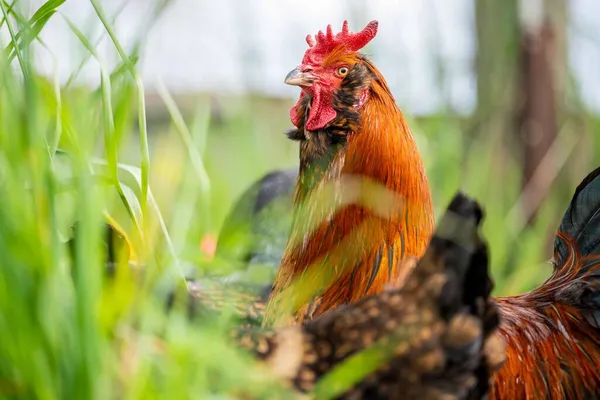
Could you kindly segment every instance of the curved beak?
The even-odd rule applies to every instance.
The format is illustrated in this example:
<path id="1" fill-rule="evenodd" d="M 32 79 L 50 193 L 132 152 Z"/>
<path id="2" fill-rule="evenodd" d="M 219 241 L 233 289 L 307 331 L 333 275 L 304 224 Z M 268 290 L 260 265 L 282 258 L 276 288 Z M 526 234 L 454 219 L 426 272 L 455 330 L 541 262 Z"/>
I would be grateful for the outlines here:
<path id="1" fill-rule="evenodd" d="M 317 77 L 309 72 L 303 72 L 297 67 L 288 73 L 285 78 L 284 83 L 291 85 L 297 86 L 306 87 L 310 86 L 316 81 Z"/>

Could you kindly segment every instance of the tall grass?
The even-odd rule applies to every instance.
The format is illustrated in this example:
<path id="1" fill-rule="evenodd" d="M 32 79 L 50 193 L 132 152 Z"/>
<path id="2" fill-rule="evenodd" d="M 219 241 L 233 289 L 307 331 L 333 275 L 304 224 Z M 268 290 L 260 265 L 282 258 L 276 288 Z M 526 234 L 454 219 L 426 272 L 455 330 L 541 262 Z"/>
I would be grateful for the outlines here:
<path id="1" fill-rule="evenodd" d="M 248 358 L 229 343 L 227 319 L 203 320 L 192 326 L 182 312 L 164 313 L 165 289 L 183 281 L 184 267 L 180 259 L 197 204 L 208 215 L 210 188 L 199 145 L 206 136 L 206 116 L 190 130 L 166 91 L 162 92 L 180 136 L 166 140 L 150 166 L 144 87 L 131 56 L 123 50 L 99 2 L 91 1 L 121 57 L 121 64 L 109 71 L 87 37 L 70 22 L 71 29 L 99 66 L 100 84 L 96 89 L 68 89 L 37 75 L 32 47 L 48 18 L 58 18 L 57 10 L 64 1 L 48 1 L 29 18 L 19 13 L 19 7 L 0 2 L 4 22 L 11 39 L 0 58 L 0 179 L 1 183 L 0 238 L 2 242 L 0 292 L 0 398 L 80 399 L 133 398 L 207 398 L 216 393 L 247 394 L 265 398 L 279 390 Z M 115 279 L 105 279 L 101 234 L 104 211 L 116 215 L 131 234 L 142 270 L 119 266 Z M 137 129 L 140 166 L 121 164 L 119 152 Z M 73 250 L 65 243 L 76 220 L 77 224 Z M 162 212 L 159 203 L 167 205 Z"/>
<path id="2" fill-rule="evenodd" d="M 248 394 L 260 399 L 284 395 L 254 363 L 227 340 L 228 316 L 189 323 L 182 312 L 164 313 L 165 289 L 183 283 L 187 273 L 216 266 L 203 260 L 198 244 L 204 233 L 216 233 L 234 198 L 251 182 L 270 169 L 297 165 L 297 147 L 278 133 L 287 127 L 287 103 L 255 98 L 223 102 L 223 120 L 211 120 L 209 99 L 201 97 L 193 113 L 182 113 L 164 86 L 158 90 L 170 118 L 165 126 L 148 120 L 145 87 L 136 67 L 138 43 L 131 52 L 122 46 L 100 1 L 91 2 L 121 61 L 111 70 L 95 50 L 96 39 L 89 38 L 67 19 L 73 34 L 90 55 L 85 62 L 96 62 L 100 79 L 98 88 L 75 87 L 80 68 L 76 69 L 66 85 L 61 86 L 56 75 L 48 78 L 37 75 L 32 46 L 44 46 L 39 35 L 50 18 L 66 18 L 59 13 L 63 1 L 48 1 L 30 16 L 22 15 L 19 5 L 0 1 L 1 23 L 10 35 L 0 59 L 0 243 L 0 398 L 80 399 L 133 398 L 227 398 L 227 394 Z M 574 149 L 562 155 L 565 166 L 579 159 L 577 169 L 560 168 L 562 186 L 554 185 L 533 226 L 524 226 L 516 208 L 520 194 L 518 157 L 499 153 L 504 138 L 480 133 L 465 152 L 464 125 L 458 118 L 434 117 L 410 121 L 425 159 L 438 215 L 456 190 L 462 189 L 484 203 L 487 213 L 484 232 L 490 244 L 497 294 L 513 293 L 531 288 L 549 273 L 547 243 L 577 182 L 600 160 L 598 132 L 600 121 L 588 116 L 584 131 L 566 123 L 559 149 Z M 142 269 L 119 268 L 115 280 L 105 280 L 101 233 L 104 211 L 116 217 L 132 237 Z M 65 243 L 76 220 L 78 225 L 73 253 Z M 584 151 L 591 155 L 581 161 Z"/>

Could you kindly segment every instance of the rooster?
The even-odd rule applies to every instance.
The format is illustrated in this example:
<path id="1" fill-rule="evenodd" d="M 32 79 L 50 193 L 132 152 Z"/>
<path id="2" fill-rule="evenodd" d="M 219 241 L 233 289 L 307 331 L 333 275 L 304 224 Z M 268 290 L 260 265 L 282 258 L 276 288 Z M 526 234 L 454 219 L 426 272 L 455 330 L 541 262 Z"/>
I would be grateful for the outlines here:
<path id="1" fill-rule="evenodd" d="M 289 240 L 277 273 L 267 314 L 270 320 L 275 321 L 275 310 L 281 311 L 281 300 L 286 300 L 297 321 L 315 316 L 341 305 L 351 303 L 365 296 L 381 292 L 388 283 L 396 281 L 402 272 L 397 267 L 404 258 L 422 256 L 433 232 L 434 216 L 430 191 L 422 160 L 410 130 L 383 76 L 371 61 L 359 51 L 376 36 L 378 21 L 371 21 L 361 32 L 351 33 L 345 20 L 341 32 L 334 35 L 329 25 L 325 33 L 320 31 L 314 40 L 309 34 L 306 39 L 309 46 L 300 65 L 287 75 L 285 83 L 301 87 L 299 101 L 291 108 L 290 117 L 295 127 L 288 134 L 288 138 L 300 142 L 300 165 L 294 200 L 294 216 Z M 393 206 L 382 213 L 357 202 L 341 204 L 345 195 L 354 188 L 360 198 L 369 195 L 369 183 L 381 185 L 394 196 Z M 292 286 L 293 280 L 308 273 L 311 286 L 320 293 L 316 296 L 299 294 Z M 357 240 L 348 246 L 352 253 L 335 256 L 332 250 L 343 245 L 356 232 L 370 240 Z M 333 187 L 332 199 L 339 202 L 323 212 L 321 195 Z M 318 214 L 322 217 L 316 227 L 311 225 Z"/>
<path id="2" fill-rule="evenodd" d="M 492 395 L 496 399 L 583 399 L 600 398 L 600 167 L 587 176 L 578 187 L 558 229 L 554 244 L 553 275 L 532 292 L 517 296 L 496 299 L 501 319 L 499 335 L 507 344 L 507 361 L 496 375 Z"/>
<path id="3" fill-rule="evenodd" d="M 367 297 L 352 304 L 342 306 L 303 324 L 282 328 L 272 333 L 256 332 L 252 336 L 243 330 L 238 338 L 241 344 L 262 359 L 276 376 L 289 381 L 298 391 L 315 393 L 318 398 L 361 399 L 479 399 L 488 396 L 492 373 L 501 365 L 505 355 L 503 342 L 494 335 L 498 325 L 497 309 L 488 299 L 493 286 L 488 274 L 487 248 L 477 232 L 483 214 L 477 203 L 459 194 L 452 201 L 424 256 L 408 277 L 404 286 Z M 319 384 L 324 380 L 334 378 L 326 375 L 347 361 L 345 377 L 355 375 L 356 367 L 366 373 L 354 377 L 346 388 Z M 413 259 L 406 259 L 404 263 L 414 263 Z M 360 353 L 367 348 L 368 354 Z"/>

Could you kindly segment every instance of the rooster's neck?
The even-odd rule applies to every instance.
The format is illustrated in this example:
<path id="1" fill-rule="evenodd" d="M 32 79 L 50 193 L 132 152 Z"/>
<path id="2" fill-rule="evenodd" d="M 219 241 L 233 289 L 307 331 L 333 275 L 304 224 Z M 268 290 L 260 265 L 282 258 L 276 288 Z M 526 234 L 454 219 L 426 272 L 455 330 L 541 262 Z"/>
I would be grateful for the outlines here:
<path id="1" fill-rule="evenodd" d="M 403 272 L 397 267 L 406 256 L 421 257 L 433 231 L 433 210 L 430 193 L 422 161 L 412 135 L 383 78 L 367 61 L 365 65 L 371 79 L 368 99 L 358 111 L 349 106 L 340 118 L 348 124 L 335 124 L 319 132 L 304 132 L 301 127 L 293 134 L 301 140 L 300 172 L 297 184 L 294 208 L 294 219 L 289 242 L 280 266 L 274 287 L 274 294 L 280 294 L 288 289 L 295 278 L 302 277 L 300 288 L 293 291 L 295 304 L 291 307 L 301 319 L 311 308 L 315 315 L 341 304 L 352 302 L 369 294 L 381 292 L 389 282 L 397 283 Z M 310 289 L 313 293 L 300 293 Z M 311 301 L 318 298 L 318 304 Z"/>

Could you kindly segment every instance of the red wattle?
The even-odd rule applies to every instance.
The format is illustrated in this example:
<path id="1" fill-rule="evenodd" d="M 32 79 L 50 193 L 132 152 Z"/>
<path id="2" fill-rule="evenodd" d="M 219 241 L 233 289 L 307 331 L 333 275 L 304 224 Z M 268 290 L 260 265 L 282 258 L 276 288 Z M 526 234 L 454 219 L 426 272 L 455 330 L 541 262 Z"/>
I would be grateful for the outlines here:
<path id="1" fill-rule="evenodd" d="M 331 92 L 322 90 L 321 85 L 315 85 L 311 87 L 313 92 L 313 96 L 307 120 L 305 124 L 307 131 L 316 131 L 325 127 L 336 117 L 336 113 L 332 106 L 332 96 Z"/>
<path id="2" fill-rule="evenodd" d="M 305 122 L 305 128 L 309 131 L 314 131 L 319 130 L 325 127 L 334 120 L 337 114 L 331 105 L 332 101 L 332 97 L 331 93 L 323 92 L 319 86 L 313 86 L 311 89 L 313 93 L 311 104 L 307 119 Z M 299 100 L 290 110 L 290 118 L 293 124 L 298 127 L 300 123 L 300 119 L 298 113 L 298 108 L 305 94 L 302 91 Z"/>
<path id="3" fill-rule="evenodd" d="M 316 131 L 324 128 L 335 119 L 337 115 L 334 109 L 329 105 L 325 106 L 321 106 L 319 114 L 315 116 L 316 112 L 313 112 L 314 108 L 309 113 L 309 117 L 307 122 L 305 126 L 308 131 Z"/>

